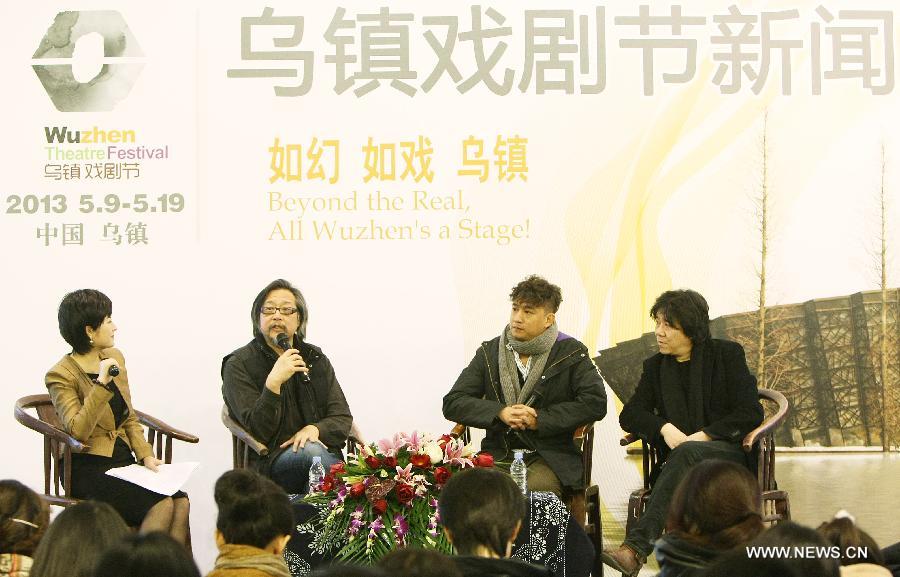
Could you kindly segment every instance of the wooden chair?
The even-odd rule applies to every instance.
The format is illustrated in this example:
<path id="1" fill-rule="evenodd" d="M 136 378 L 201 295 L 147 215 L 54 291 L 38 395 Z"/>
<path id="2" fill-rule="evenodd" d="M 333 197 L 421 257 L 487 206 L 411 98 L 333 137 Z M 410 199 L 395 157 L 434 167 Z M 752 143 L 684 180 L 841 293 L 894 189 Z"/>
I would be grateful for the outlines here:
<path id="1" fill-rule="evenodd" d="M 563 500 L 573 518 L 581 525 L 593 544 L 595 552 L 595 560 L 592 575 L 596 577 L 603 577 L 603 564 L 601 560 L 602 546 L 602 527 L 599 488 L 597 484 L 591 484 L 592 460 L 594 431 L 594 422 L 577 428 L 573 435 L 573 440 L 576 446 L 580 449 L 582 456 L 584 490 L 565 494 Z M 472 440 L 469 428 L 462 424 L 456 424 L 451 431 L 451 436 L 462 439 L 466 444 Z"/>
<path id="2" fill-rule="evenodd" d="M 251 451 L 261 457 L 268 455 L 269 451 L 267 447 L 258 441 L 239 423 L 231 417 L 227 405 L 223 405 L 221 416 L 222 422 L 232 434 L 233 464 L 234 469 L 249 468 Z M 347 454 L 357 454 L 357 444 L 364 444 L 363 438 L 355 422 L 351 426 L 345 449 Z"/>
<path id="3" fill-rule="evenodd" d="M 50 504 L 66 507 L 79 501 L 71 497 L 71 454 L 84 452 L 88 447 L 64 431 L 48 394 L 38 394 L 20 398 L 15 402 L 14 414 L 17 421 L 23 425 L 44 435 L 44 499 Z M 151 416 L 139 411 L 135 411 L 140 423 L 147 428 L 147 439 L 154 451 L 155 456 L 168 464 L 172 461 L 172 439 L 198 444 L 199 437 L 176 429 Z M 29 413 L 29 409 L 35 409 L 37 418 Z"/>
<path id="4" fill-rule="evenodd" d="M 757 467 L 757 475 L 763 503 L 763 520 L 774 524 L 791 518 L 788 492 L 778 489 L 775 477 L 775 446 L 774 431 L 786 417 L 789 411 L 789 403 L 781 392 L 768 389 L 758 389 L 759 397 L 768 415 L 758 427 L 746 435 L 742 442 L 742 449 L 749 454 L 758 448 Z M 626 532 L 630 531 L 644 511 L 651 492 L 650 480 L 655 478 L 656 470 L 660 466 L 658 449 L 642 438 L 643 473 L 643 487 L 631 493 L 629 501 Z M 620 444 L 626 446 L 638 440 L 636 435 L 629 433 L 621 439 Z"/>

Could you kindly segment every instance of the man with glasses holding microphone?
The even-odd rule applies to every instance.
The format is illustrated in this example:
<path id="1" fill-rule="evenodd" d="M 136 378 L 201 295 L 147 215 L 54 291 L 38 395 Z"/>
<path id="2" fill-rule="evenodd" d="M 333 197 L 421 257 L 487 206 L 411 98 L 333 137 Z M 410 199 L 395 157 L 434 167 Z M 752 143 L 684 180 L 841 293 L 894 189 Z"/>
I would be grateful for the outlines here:
<path id="1" fill-rule="evenodd" d="M 231 416 L 270 450 L 265 458 L 251 453 L 252 464 L 261 473 L 270 477 L 290 494 L 305 494 L 309 489 L 308 473 L 314 457 L 320 457 L 325 470 L 341 460 L 341 449 L 348 437 L 352 422 L 352 416 L 331 364 L 321 349 L 304 341 L 308 316 L 305 300 L 301 292 L 286 280 L 279 279 L 272 282 L 259 293 L 252 305 L 251 314 L 254 338 L 247 344 L 224 357 L 222 365 L 223 395 Z"/>

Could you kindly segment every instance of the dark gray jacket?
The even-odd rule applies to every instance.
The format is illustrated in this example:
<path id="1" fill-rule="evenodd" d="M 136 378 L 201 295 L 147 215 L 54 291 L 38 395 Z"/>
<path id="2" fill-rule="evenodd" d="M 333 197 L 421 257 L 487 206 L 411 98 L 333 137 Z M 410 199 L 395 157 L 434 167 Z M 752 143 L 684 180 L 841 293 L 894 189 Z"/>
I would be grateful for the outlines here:
<path id="1" fill-rule="evenodd" d="M 278 446 L 306 425 L 313 424 L 319 429 L 319 440 L 338 456 L 349 434 L 352 423 L 352 416 L 330 361 L 318 347 L 295 339 L 294 344 L 309 367 L 310 383 L 304 383 L 297 374 L 282 385 L 281 394 L 277 395 L 265 387 L 265 380 L 278 358 L 275 352 L 259 337 L 223 358 L 221 373 L 223 381 L 222 392 L 231 416 L 250 432 L 252 436 L 269 448 L 269 455 L 254 464 L 264 474 L 268 473 L 269 466 L 283 450 Z"/>
<path id="2" fill-rule="evenodd" d="M 537 411 L 537 430 L 519 433 L 549 465 L 565 487 L 576 489 L 583 488 L 581 453 L 573 441 L 574 430 L 579 426 L 601 420 L 606 415 L 606 398 L 603 380 L 592 361 L 584 344 L 561 332 L 550 352 L 531 404 Z M 462 372 L 451 390 L 443 399 L 443 414 L 446 419 L 486 430 L 486 436 L 480 449 L 491 454 L 496 460 L 505 461 L 512 457 L 507 435 L 509 427 L 499 419 L 498 414 L 504 406 L 499 375 L 499 337 L 483 343 L 468 366 Z"/>
<path id="3" fill-rule="evenodd" d="M 748 370 L 743 348 L 737 343 L 725 340 L 709 339 L 693 348 L 691 354 L 690 381 L 687 397 L 679 383 L 672 381 L 665 366 L 674 362 L 672 357 L 658 353 L 644 361 L 642 375 L 633 396 L 625 404 L 619 418 L 622 429 L 654 444 L 664 460 L 670 451 L 659 431 L 665 423 L 671 422 L 687 435 L 702 430 L 714 440 L 721 440 L 740 445 L 744 436 L 762 422 L 764 414 L 758 399 L 756 379 Z"/>

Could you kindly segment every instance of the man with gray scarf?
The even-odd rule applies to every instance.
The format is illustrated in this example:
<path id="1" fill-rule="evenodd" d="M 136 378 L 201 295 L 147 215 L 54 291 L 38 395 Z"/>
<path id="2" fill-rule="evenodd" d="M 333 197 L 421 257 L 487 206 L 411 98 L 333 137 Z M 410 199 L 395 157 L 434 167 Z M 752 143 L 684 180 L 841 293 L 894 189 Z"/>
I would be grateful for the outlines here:
<path id="1" fill-rule="evenodd" d="M 580 426 L 602 419 L 606 412 L 606 399 L 603 381 L 584 344 L 558 330 L 554 317 L 562 300 L 560 288 L 533 274 L 514 287 L 510 295 L 512 305 L 509 323 L 499 337 L 483 343 L 443 401 L 443 414 L 448 420 L 487 430 L 480 450 L 491 454 L 501 466 L 508 466 L 515 450 L 524 450 L 529 473 L 528 484 L 530 490 L 551 491 L 558 495 L 583 488 L 581 455 L 573 440 L 574 431 Z"/>

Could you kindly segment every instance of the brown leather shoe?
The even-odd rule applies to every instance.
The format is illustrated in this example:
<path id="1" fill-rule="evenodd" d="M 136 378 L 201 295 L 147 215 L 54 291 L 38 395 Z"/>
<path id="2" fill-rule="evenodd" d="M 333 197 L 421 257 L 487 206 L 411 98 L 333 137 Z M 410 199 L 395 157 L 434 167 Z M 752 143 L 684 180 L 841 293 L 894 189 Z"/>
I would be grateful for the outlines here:
<path id="1" fill-rule="evenodd" d="M 612 549 L 604 549 L 602 553 L 602 559 L 603 563 L 622 573 L 623 576 L 630 577 L 634 577 L 639 573 L 644 561 L 635 551 L 623 543 L 618 548 Z"/>

